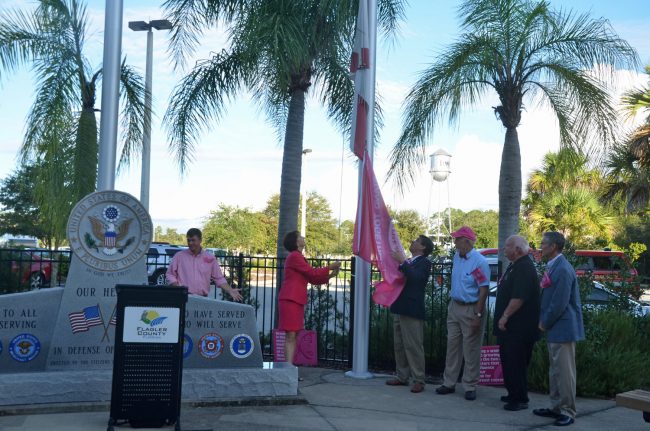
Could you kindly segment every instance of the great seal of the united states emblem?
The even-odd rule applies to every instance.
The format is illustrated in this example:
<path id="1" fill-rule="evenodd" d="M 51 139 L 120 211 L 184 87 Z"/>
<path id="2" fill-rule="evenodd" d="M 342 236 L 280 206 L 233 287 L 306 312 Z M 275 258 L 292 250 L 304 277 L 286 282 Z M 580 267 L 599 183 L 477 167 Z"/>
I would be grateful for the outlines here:
<path id="1" fill-rule="evenodd" d="M 94 269 L 105 271 L 117 271 L 122 270 L 134 264 L 148 251 L 152 238 L 152 221 L 147 211 L 137 199 L 125 192 L 111 190 L 91 193 L 79 201 L 72 210 L 67 225 L 67 234 L 71 249 L 79 259 Z"/>

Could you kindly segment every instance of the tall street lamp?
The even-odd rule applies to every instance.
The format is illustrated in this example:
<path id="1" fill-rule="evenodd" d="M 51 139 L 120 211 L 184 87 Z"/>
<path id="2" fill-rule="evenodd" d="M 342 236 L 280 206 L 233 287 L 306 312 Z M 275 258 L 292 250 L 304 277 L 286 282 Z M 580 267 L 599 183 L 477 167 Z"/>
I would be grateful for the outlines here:
<path id="1" fill-rule="evenodd" d="M 153 36 L 152 29 L 161 30 L 170 30 L 173 26 L 171 22 L 167 20 L 153 20 L 148 23 L 144 21 L 131 21 L 128 25 L 131 30 L 136 31 L 147 31 L 146 73 L 145 82 L 145 118 L 143 139 L 142 160 L 141 189 L 140 200 L 145 209 L 149 209 L 150 168 L 151 146 L 151 120 L 152 98 L 152 68 L 153 46 Z"/>
<path id="2" fill-rule="evenodd" d="M 301 236 L 304 238 L 306 234 L 306 210 L 307 202 L 306 191 L 306 187 L 303 185 L 302 201 L 301 222 Z M 308 148 L 302 150 L 303 157 L 302 166 L 302 171 L 305 172 L 305 162 L 307 154 L 312 152 L 312 150 Z M 304 183 L 304 176 L 302 176 L 301 184 L 305 184 Z"/>

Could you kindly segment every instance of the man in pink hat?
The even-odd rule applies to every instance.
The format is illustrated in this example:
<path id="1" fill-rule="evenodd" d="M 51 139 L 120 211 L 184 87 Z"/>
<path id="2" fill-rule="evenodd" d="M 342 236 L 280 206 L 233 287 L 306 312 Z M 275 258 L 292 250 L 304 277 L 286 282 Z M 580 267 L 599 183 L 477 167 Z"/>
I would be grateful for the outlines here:
<path id="1" fill-rule="evenodd" d="M 489 281 L 490 271 L 488 261 L 474 247 L 476 240 L 476 234 L 470 227 L 464 226 L 451 234 L 454 239 L 456 251 L 453 261 L 451 288 L 451 298 L 448 308 L 447 327 L 448 333 L 446 363 L 443 384 L 436 389 L 437 393 L 443 395 L 455 392 L 455 386 L 464 358 L 463 385 L 465 399 L 472 401 L 476 399 L 476 388 L 479 382 L 480 364 L 480 353 L 483 335 L 485 328 L 485 305 L 489 290 Z"/>

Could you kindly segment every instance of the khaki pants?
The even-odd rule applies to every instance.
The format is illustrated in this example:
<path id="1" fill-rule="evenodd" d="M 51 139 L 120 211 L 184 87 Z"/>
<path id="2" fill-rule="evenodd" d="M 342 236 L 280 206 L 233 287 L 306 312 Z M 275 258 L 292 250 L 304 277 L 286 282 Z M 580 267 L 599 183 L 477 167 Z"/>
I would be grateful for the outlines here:
<path id="1" fill-rule="evenodd" d="M 576 342 L 560 343 L 553 343 L 549 342 L 548 346 L 550 367 L 549 365 L 549 387 L 551 406 L 551 410 L 567 415 L 574 419 L 576 415 L 576 375 L 575 354 Z"/>
<path id="2" fill-rule="evenodd" d="M 394 330 L 394 347 L 397 378 L 403 382 L 409 382 L 409 378 L 412 377 L 414 382 L 424 384 L 425 378 L 425 360 L 423 344 L 423 333 L 424 321 L 419 319 L 403 315 L 393 314 Z"/>
<path id="3" fill-rule="evenodd" d="M 443 385 L 454 389 L 464 358 L 463 385 L 465 391 L 475 391 L 479 381 L 480 373 L 480 354 L 487 316 L 482 317 L 479 327 L 472 327 L 471 323 L 476 319 L 474 312 L 476 305 L 461 305 L 451 299 L 448 307 L 447 328 L 447 349 Z"/>

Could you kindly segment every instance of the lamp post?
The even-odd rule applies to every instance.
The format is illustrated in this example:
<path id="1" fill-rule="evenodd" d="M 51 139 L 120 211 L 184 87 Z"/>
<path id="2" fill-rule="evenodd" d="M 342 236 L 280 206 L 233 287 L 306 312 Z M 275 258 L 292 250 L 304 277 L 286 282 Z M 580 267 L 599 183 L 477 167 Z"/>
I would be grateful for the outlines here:
<path id="1" fill-rule="evenodd" d="M 146 71 L 145 84 L 145 118 L 143 138 L 142 161 L 141 187 L 140 200 L 145 209 L 149 209 L 150 168 L 151 146 L 151 120 L 152 98 L 152 68 L 153 46 L 153 36 L 152 29 L 161 30 L 170 30 L 173 26 L 171 22 L 167 20 L 153 20 L 148 23 L 144 21 L 131 21 L 128 25 L 131 30 L 136 31 L 147 31 Z"/>
<path id="2" fill-rule="evenodd" d="M 304 187 L 304 180 L 301 180 L 301 184 L 303 189 L 302 196 L 302 200 L 301 223 L 301 236 L 304 238 L 306 234 L 306 208 L 307 204 L 306 191 L 306 187 Z M 312 149 L 307 148 L 302 151 L 303 158 L 302 167 L 302 171 L 304 172 L 306 156 L 307 154 L 312 152 Z"/>

